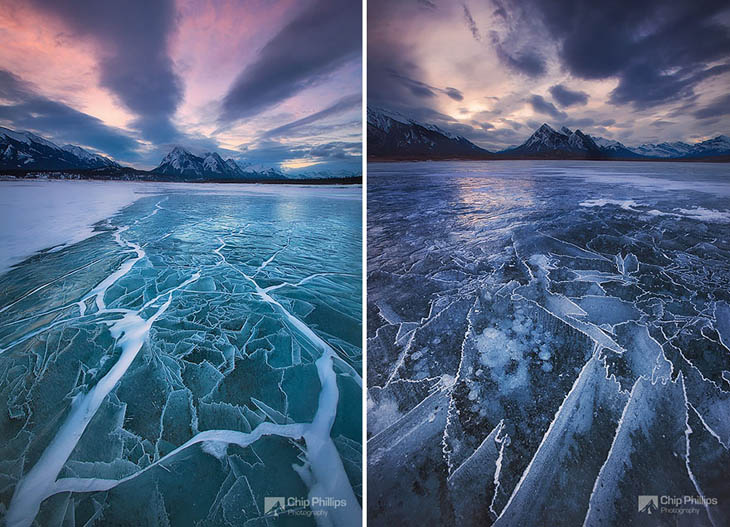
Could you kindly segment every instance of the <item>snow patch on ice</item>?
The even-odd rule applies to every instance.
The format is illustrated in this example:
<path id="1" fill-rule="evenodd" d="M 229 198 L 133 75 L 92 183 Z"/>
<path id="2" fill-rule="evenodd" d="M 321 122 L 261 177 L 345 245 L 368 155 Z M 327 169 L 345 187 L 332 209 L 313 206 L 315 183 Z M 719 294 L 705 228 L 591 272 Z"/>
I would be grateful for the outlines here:
<path id="1" fill-rule="evenodd" d="M 94 235 L 93 225 L 113 215 L 139 198 L 142 184 L 82 181 L 1 182 L 0 204 L 0 273 L 4 273 L 13 265 L 41 250 L 65 244 L 70 245 Z"/>

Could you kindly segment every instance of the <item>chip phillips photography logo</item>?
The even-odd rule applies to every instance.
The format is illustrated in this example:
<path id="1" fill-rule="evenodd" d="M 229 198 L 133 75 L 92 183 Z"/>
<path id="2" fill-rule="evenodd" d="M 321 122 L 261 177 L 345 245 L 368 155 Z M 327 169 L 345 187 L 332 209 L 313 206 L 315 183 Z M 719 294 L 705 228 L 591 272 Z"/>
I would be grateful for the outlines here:
<path id="1" fill-rule="evenodd" d="M 661 513 L 678 514 L 699 514 L 701 508 L 718 505 L 718 498 L 709 498 L 702 496 L 696 496 L 686 495 L 682 496 L 656 495 L 640 495 L 638 498 L 638 511 L 643 514 L 650 515 Z"/>
<path id="2" fill-rule="evenodd" d="M 286 507 L 285 498 L 283 497 L 264 497 L 264 514 L 266 515 L 273 514 L 274 516 L 278 516 L 278 514 L 284 512 Z"/>
<path id="3" fill-rule="evenodd" d="M 270 497 L 268 496 L 264 498 L 264 515 L 269 516 L 289 515 L 302 516 L 323 516 L 327 514 L 329 509 L 334 509 L 347 506 L 347 500 L 330 497 L 315 496 L 310 498 L 292 497 Z"/>
<path id="4" fill-rule="evenodd" d="M 638 508 L 639 512 L 645 513 L 650 515 L 656 513 L 658 510 L 658 496 L 638 496 Z"/>

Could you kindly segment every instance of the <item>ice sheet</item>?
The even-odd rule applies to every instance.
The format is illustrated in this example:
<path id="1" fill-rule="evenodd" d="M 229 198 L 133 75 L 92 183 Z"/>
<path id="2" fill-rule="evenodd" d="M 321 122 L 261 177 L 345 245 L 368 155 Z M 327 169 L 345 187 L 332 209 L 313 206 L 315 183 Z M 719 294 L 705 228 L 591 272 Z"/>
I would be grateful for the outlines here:
<path id="1" fill-rule="evenodd" d="M 361 515 L 361 212 L 355 189 L 265 185 L 244 188 L 219 185 L 133 184 L 136 200 L 97 226 L 96 235 L 22 262 L 0 277 L 0 514 L 10 527 L 64 523 L 219 525 L 265 524 L 275 521 L 275 511 L 265 510 L 267 496 L 294 498 L 291 520 L 301 524 L 356 525 Z"/>
<path id="2" fill-rule="evenodd" d="M 557 162 L 441 162 L 370 164 L 368 174 L 368 410 L 377 431 L 368 441 L 368 516 L 371 525 L 557 525 L 644 525 L 646 518 L 636 509 L 638 495 L 687 494 L 719 498 L 720 504 L 681 519 L 697 525 L 726 525 L 730 519 L 730 503 L 724 503 L 727 485 L 714 465 L 727 459 L 730 415 L 730 301 L 730 177 L 724 164 Z M 392 497 L 410 488 L 408 500 Z"/>

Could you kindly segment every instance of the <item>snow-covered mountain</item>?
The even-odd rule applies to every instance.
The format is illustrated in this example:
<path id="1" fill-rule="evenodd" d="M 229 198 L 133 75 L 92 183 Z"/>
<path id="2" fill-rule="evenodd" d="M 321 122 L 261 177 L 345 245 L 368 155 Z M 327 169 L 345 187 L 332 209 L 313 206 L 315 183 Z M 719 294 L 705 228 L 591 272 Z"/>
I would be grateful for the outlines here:
<path id="1" fill-rule="evenodd" d="M 368 107 L 367 117 L 368 131 L 368 156 L 372 158 L 401 159 L 446 159 L 450 158 L 475 159 L 507 158 L 568 159 L 699 159 L 730 156 L 730 137 L 723 135 L 692 145 L 682 142 L 648 144 L 632 147 L 618 141 L 590 135 L 580 130 L 572 130 L 564 126 L 559 131 L 544 122 L 523 144 L 510 147 L 494 154 L 475 145 L 462 136 L 455 135 L 432 124 L 422 123 L 394 111 Z"/>
<path id="2" fill-rule="evenodd" d="M 649 157 L 666 158 L 678 158 L 687 155 L 693 146 L 683 142 L 664 142 L 659 144 L 647 143 L 636 147 L 632 147 L 631 150 L 638 154 Z"/>
<path id="3" fill-rule="evenodd" d="M 604 138 L 599 136 L 591 136 L 591 137 L 602 152 L 605 157 L 621 159 L 641 158 L 644 155 L 618 141 Z"/>
<path id="4" fill-rule="evenodd" d="M 367 112 L 367 126 L 368 156 L 376 158 L 405 159 L 483 158 L 491 157 L 491 153 L 475 145 L 463 137 L 453 134 L 434 125 L 419 122 L 392 111 L 368 107 Z"/>
<path id="5" fill-rule="evenodd" d="M 703 157 L 726 156 L 730 156 L 730 137 L 723 135 L 716 136 L 718 137 L 697 143 L 692 147 L 685 157 Z"/>
<path id="6" fill-rule="evenodd" d="M 177 177 L 184 179 L 249 180 L 286 179 L 285 175 L 271 168 L 263 170 L 253 170 L 248 167 L 244 169 L 234 160 L 230 158 L 225 161 L 217 152 L 208 152 L 199 156 L 180 146 L 175 146 L 162 160 L 159 166 L 152 171 L 154 173 Z"/>
<path id="7" fill-rule="evenodd" d="M 0 127 L 0 169 L 11 170 L 62 170 L 75 169 L 84 170 L 106 168 L 120 168 L 120 165 L 106 157 L 88 151 L 76 145 L 65 145 L 61 147 L 42 137 L 27 131 L 15 131 Z"/>
<path id="8" fill-rule="evenodd" d="M 693 144 L 689 144 L 681 141 L 676 142 L 650 143 L 643 144 L 636 147 L 629 147 L 632 151 L 643 156 L 658 158 L 672 158 L 683 159 L 713 157 L 730 155 L 730 137 L 725 135 L 721 135 L 714 138 Z"/>
<path id="9" fill-rule="evenodd" d="M 578 130 L 574 132 L 564 126 L 559 132 L 547 125 L 543 124 L 523 145 L 503 151 L 502 153 L 511 156 L 555 158 L 629 159 L 700 159 L 724 156 L 730 156 L 730 137 L 723 135 L 692 145 L 682 142 L 667 142 L 656 144 L 644 144 L 635 147 L 627 146 L 618 141 L 585 134 Z"/>
<path id="10" fill-rule="evenodd" d="M 596 143 L 591 136 L 585 134 L 579 130 L 573 131 L 565 127 L 558 131 L 554 129 L 545 122 L 520 146 L 501 152 L 508 156 L 550 158 L 602 158 L 606 154 Z"/>

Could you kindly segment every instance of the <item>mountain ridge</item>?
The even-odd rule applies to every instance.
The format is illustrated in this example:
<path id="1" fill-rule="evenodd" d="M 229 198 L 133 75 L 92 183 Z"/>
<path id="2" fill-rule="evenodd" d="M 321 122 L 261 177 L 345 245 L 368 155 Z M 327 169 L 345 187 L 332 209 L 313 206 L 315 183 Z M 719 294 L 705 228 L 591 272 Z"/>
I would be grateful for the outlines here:
<path id="1" fill-rule="evenodd" d="M 368 156 L 383 157 L 394 159 L 408 159 L 422 157 L 428 157 L 432 159 L 467 158 L 481 159 L 490 156 L 490 152 L 474 144 L 462 136 L 452 134 L 432 124 L 422 123 L 392 111 L 367 107 L 367 140 Z"/>
<path id="2" fill-rule="evenodd" d="M 196 179 L 264 179 L 289 179 L 286 175 L 273 169 L 263 171 L 245 170 L 232 158 L 224 159 L 216 152 L 206 152 L 199 156 L 180 146 L 175 146 L 168 154 L 164 156 L 160 164 L 150 172 L 152 173 Z"/>
<path id="3" fill-rule="evenodd" d="M 41 170 L 119 168 L 119 164 L 104 156 L 93 153 L 79 146 L 69 145 L 59 146 L 48 140 L 29 131 L 15 131 L 0 126 L 0 168 L 9 169 Z"/>
<path id="4" fill-rule="evenodd" d="M 182 146 L 175 146 L 162 159 L 159 165 L 151 170 L 142 170 L 122 165 L 104 156 L 72 144 L 58 145 L 30 131 L 16 131 L 0 126 L 0 175 L 15 177 L 44 177 L 64 179 L 86 179 L 156 181 L 247 183 L 285 183 L 340 184 L 360 183 L 362 179 L 362 174 L 345 171 L 334 172 L 323 170 L 310 173 L 286 174 L 279 170 L 237 161 L 232 158 L 224 159 L 216 152 L 207 152 L 199 156 Z"/>
<path id="5" fill-rule="evenodd" d="M 546 123 L 542 124 L 521 144 L 493 152 L 478 146 L 462 136 L 455 135 L 432 124 L 422 123 L 397 112 L 368 106 L 367 138 L 369 159 L 399 160 L 478 159 L 574 159 L 609 160 L 662 161 L 670 160 L 685 161 L 730 161 L 730 137 L 723 135 L 693 144 L 680 142 L 652 144 L 643 144 L 636 147 L 627 146 L 618 141 L 588 134 L 578 129 L 572 130 L 564 126 L 557 130 Z"/>

